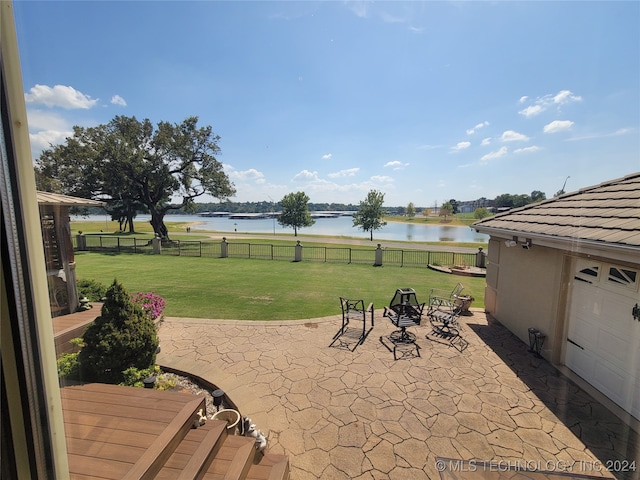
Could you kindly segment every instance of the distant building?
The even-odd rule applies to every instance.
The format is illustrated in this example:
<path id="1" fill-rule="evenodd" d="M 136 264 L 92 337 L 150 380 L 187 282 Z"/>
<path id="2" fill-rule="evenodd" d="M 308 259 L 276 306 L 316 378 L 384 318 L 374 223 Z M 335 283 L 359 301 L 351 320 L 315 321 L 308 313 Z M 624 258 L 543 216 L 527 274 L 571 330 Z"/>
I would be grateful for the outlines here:
<path id="1" fill-rule="evenodd" d="M 458 213 L 472 213 L 478 208 L 490 208 L 492 205 L 492 201 L 483 197 L 482 198 L 470 201 L 462 201 L 458 203 Z"/>

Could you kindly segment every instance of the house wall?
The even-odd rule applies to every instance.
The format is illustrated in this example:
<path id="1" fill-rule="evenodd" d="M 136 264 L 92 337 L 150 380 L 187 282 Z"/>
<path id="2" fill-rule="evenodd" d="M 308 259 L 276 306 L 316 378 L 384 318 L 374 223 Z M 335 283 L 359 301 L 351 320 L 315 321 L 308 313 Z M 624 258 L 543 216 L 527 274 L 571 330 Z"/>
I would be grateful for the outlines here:
<path id="1" fill-rule="evenodd" d="M 507 247 L 504 239 L 492 237 L 489 243 L 489 251 L 487 271 L 485 298 L 486 309 L 491 315 L 528 345 L 529 343 L 528 328 L 534 327 L 547 336 L 541 354 L 548 359 L 555 357 L 554 353 L 561 344 L 561 339 L 557 334 L 558 317 L 564 257 L 560 250 L 534 245 L 528 250 L 519 246 Z"/>

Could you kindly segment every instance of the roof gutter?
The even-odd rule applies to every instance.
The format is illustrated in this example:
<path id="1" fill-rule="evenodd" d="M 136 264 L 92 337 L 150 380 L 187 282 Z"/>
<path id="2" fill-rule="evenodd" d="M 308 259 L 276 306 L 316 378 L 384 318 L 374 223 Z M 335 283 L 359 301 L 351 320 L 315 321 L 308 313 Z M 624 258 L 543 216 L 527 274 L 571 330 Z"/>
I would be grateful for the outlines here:
<path id="1" fill-rule="evenodd" d="M 506 240 L 512 239 L 515 236 L 522 239 L 530 239 L 533 246 L 541 246 L 558 249 L 574 253 L 578 253 L 589 256 L 594 256 L 605 257 L 627 262 L 632 258 L 636 259 L 633 263 L 639 263 L 637 259 L 640 251 L 640 247 L 636 246 L 612 243 L 569 237 L 563 237 L 550 235 L 529 233 L 522 231 L 491 227 L 477 226 L 470 226 L 478 232 L 487 234 L 494 237 L 504 238 Z"/>

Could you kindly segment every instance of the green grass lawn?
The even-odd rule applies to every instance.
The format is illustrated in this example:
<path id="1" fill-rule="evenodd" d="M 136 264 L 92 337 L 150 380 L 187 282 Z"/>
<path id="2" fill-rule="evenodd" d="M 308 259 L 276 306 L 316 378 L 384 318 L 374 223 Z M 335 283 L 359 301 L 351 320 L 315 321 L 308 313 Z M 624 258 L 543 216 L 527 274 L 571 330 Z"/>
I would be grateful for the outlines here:
<path id="1" fill-rule="evenodd" d="M 374 302 L 376 309 L 387 305 L 397 288 L 415 288 L 420 302 L 427 302 L 430 289 L 435 288 L 450 290 L 460 281 L 466 288 L 463 293 L 475 297 L 472 307 L 483 307 L 485 279 L 457 276 L 435 272 L 426 268 L 381 267 L 313 262 L 296 262 L 224 258 L 202 258 L 136 254 L 106 254 L 79 252 L 75 255 L 78 280 L 92 279 L 109 286 L 116 277 L 130 293 L 152 291 L 164 297 L 167 302 L 165 315 L 217 319 L 282 320 L 320 317 L 340 313 L 338 296 Z"/>

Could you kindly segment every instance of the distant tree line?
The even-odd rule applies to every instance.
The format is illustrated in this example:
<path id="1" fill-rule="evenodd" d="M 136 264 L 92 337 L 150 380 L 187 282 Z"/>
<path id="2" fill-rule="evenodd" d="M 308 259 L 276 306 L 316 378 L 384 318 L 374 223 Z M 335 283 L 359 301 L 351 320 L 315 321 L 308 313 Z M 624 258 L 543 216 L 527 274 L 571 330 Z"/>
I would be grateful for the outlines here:
<path id="1" fill-rule="evenodd" d="M 190 209 L 176 208 L 170 213 L 177 214 L 200 214 L 210 212 L 249 213 L 259 213 L 282 212 L 282 201 L 237 202 L 227 201 L 226 202 L 194 203 Z M 531 195 L 523 194 L 501 194 L 491 201 L 483 197 L 476 202 L 488 206 L 483 208 L 515 208 L 546 199 L 546 195 L 540 191 L 533 191 Z M 338 211 L 358 211 L 359 204 L 329 203 L 320 203 L 308 202 L 308 211 L 313 212 Z M 411 217 L 431 209 L 427 207 L 416 207 L 414 203 L 410 202 L 407 207 L 401 206 L 392 206 L 382 207 L 386 215 L 405 215 Z M 462 202 L 453 199 L 443 203 L 450 205 L 451 211 L 446 207 L 447 215 L 460 213 L 460 206 Z M 98 206 L 75 211 L 79 214 L 94 214 L 98 215 L 105 214 L 104 210 Z M 140 209 L 137 213 L 147 213 L 144 209 Z"/>

